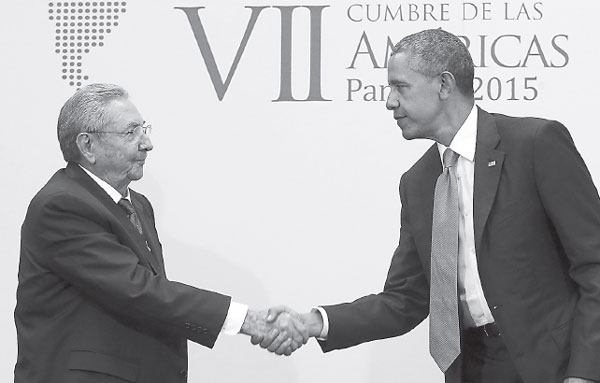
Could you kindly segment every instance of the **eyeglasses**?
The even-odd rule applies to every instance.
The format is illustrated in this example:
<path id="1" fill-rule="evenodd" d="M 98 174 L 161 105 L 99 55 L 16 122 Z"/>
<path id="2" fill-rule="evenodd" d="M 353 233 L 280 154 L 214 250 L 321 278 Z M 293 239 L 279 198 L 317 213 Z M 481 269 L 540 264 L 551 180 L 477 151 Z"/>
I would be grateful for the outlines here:
<path id="1" fill-rule="evenodd" d="M 150 136 L 152 131 L 152 125 L 144 123 L 144 125 L 139 125 L 130 127 L 127 131 L 122 132 L 112 131 L 108 131 L 90 132 L 96 134 L 114 134 L 126 137 L 127 138 L 139 138 L 142 134 Z"/>

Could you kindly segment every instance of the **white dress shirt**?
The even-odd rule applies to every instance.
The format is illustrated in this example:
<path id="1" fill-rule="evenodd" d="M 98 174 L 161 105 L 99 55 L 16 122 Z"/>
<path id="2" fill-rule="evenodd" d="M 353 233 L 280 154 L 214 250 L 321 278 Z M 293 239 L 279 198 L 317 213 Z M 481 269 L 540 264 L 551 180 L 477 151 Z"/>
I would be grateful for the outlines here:
<path id="1" fill-rule="evenodd" d="M 476 146 L 478 109 L 474 106 L 466 120 L 453 139 L 449 148 L 461 156 L 457 160 L 456 170 L 458 181 L 459 207 L 459 221 L 458 288 L 460 302 L 462 309 L 464 323 L 465 327 L 475 327 L 494 322 L 494 319 L 486 301 L 483 291 L 478 271 L 474 235 L 473 207 L 474 174 L 475 164 L 474 160 Z M 437 143 L 441 162 L 446 147 Z"/>
<path id="2" fill-rule="evenodd" d="M 228 335 L 234 335 L 239 333 L 244 322 L 248 309 L 247 305 L 242 304 L 231 301 L 226 318 L 222 327 L 221 332 Z M 125 197 L 109 184 L 92 173 L 87 169 L 81 166 L 80 166 L 114 201 L 117 205 L 121 198 L 127 198 L 131 203 L 129 189 L 128 187 Z"/>

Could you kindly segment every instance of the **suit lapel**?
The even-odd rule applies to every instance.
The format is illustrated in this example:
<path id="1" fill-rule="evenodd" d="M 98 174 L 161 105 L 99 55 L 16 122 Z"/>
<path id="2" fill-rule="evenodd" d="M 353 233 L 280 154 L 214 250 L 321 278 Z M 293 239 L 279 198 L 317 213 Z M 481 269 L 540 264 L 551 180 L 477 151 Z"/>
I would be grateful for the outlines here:
<path id="1" fill-rule="evenodd" d="M 498 189 L 503 163 L 505 153 L 495 149 L 499 143 L 500 139 L 493 116 L 479 108 L 475 160 L 474 191 L 474 230 L 476 250 L 478 254 L 481 244 L 481 240 L 484 228 L 488 218 Z"/>
<path id="2" fill-rule="evenodd" d="M 109 211 L 113 218 L 117 220 L 127 233 L 130 238 L 131 248 L 142 262 L 147 264 L 156 274 L 160 269 L 147 248 L 145 239 L 141 236 L 133 224 L 130 222 L 125 213 L 103 189 L 80 168 L 80 166 L 74 163 L 69 163 L 66 169 L 67 175 L 81 185 L 105 207 Z M 142 223 L 142 228 L 146 233 L 146 227 L 144 227 L 144 222 L 140 219 Z M 144 214 L 138 214 L 139 217 Z M 133 206 L 137 209 L 137 205 Z"/>

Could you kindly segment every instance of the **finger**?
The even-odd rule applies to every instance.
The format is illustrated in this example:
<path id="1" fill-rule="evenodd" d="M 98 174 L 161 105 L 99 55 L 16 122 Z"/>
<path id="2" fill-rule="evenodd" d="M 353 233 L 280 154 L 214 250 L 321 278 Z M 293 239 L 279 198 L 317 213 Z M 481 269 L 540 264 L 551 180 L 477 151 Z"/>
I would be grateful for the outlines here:
<path id="1" fill-rule="evenodd" d="M 287 340 L 291 337 L 285 331 L 281 331 L 280 333 L 267 348 L 270 352 L 276 352 L 284 342 L 289 341 Z M 280 355 L 281 353 L 277 354 Z"/>
<path id="2" fill-rule="evenodd" d="M 303 343 L 292 340 L 290 347 L 291 351 L 295 351 L 300 348 L 302 347 Z"/>
<path id="3" fill-rule="evenodd" d="M 288 356 L 290 355 L 297 350 L 302 347 L 303 343 L 294 341 L 290 338 L 289 337 L 290 342 L 288 347 L 284 349 L 283 350 L 283 356 L 284 355 Z M 284 348 L 286 344 L 282 344 L 279 349 L 278 352 L 282 351 L 281 349 Z"/>
<path id="4" fill-rule="evenodd" d="M 278 305 L 280 306 L 275 306 L 269 309 L 268 311 L 267 318 L 266 317 L 267 322 L 274 322 L 281 313 L 284 313 L 292 311 L 290 308 L 284 305 Z"/>
<path id="5" fill-rule="evenodd" d="M 282 342 L 280 346 L 273 352 L 278 355 L 283 355 L 287 352 L 285 351 L 292 351 L 290 350 L 292 342 L 291 338 L 287 338 L 286 340 Z M 288 353 L 291 355 L 291 352 Z"/>
<path id="6" fill-rule="evenodd" d="M 264 340 L 265 336 L 264 334 L 259 334 L 261 335 L 255 335 L 251 336 L 251 343 L 254 345 L 256 345 L 260 343 Z"/>
<path id="7" fill-rule="evenodd" d="M 275 325 L 281 329 L 288 331 L 293 338 L 294 341 L 304 344 L 308 341 L 308 331 L 302 322 L 298 320 L 293 317 L 288 313 L 281 313 L 278 317 Z"/>
<path id="8" fill-rule="evenodd" d="M 267 348 L 268 351 L 281 355 L 281 352 L 277 352 L 280 348 L 285 343 L 289 340 L 291 341 L 290 337 L 285 331 L 281 331 L 279 336 L 276 338 L 274 340 Z M 283 347 L 287 347 L 289 345 L 287 345 Z"/>
<path id="9" fill-rule="evenodd" d="M 298 349 L 291 346 L 284 350 L 284 352 L 283 355 L 288 356 L 293 355 L 291 354 L 297 350 Z M 293 345 L 293 342 L 292 343 Z"/>
<path id="10" fill-rule="evenodd" d="M 279 330 L 275 328 L 274 328 L 270 330 L 269 330 L 262 340 L 261 339 L 260 346 L 263 348 L 267 348 L 275 341 L 279 334 Z"/>

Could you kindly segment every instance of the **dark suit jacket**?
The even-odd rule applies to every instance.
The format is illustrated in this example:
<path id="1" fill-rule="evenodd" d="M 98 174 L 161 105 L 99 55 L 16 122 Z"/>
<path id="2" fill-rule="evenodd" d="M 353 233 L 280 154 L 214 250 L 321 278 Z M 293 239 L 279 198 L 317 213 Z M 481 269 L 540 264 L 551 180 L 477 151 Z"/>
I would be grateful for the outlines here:
<path id="1" fill-rule="evenodd" d="M 514 118 L 479 110 L 475 163 L 474 198 L 474 227 L 479 273 L 486 300 L 503 335 L 504 340 L 520 374 L 525 381 L 533 383 L 561 382 L 565 375 L 600 380 L 600 201 L 591 177 L 566 128 L 557 122 L 531 118 Z M 400 239 L 393 257 L 383 292 L 361 298 L 352 303 L 325 307 L 330 321 L 328 340 L 320 343 L 325 351 L 348 347 L 367 341 L 400 335 L 412 329 L 428 315 L 432 214 L 435 182 L 442 170 L 438 149 L 434 145 L 403 176 L 400 183 L 400 193 L 402 205 Z M 446 374 L 446 382 L 459 382 L 462 361 L 459 357 Z"/>
<path id="2" fill-rule="evenodd" d="M 165 274 L 161 245 L 156 231 L 152 206 L 143 195 L 131 191 L 132 202 L 138 213 L 150 249 L 120 207 L 77 164 L 68 164 L 67 168 L 59 170 L 32 200 L 23 224 L 15 320 L 18 338 L 18 358 L 15 370 L 15 383 L 71 383 L 128 382 L 161 383 L 186 381 L 187 372 L 187 338 L 210 348 L 214 345 L 227 313 L 231 298 L 168 280 Z"/>

